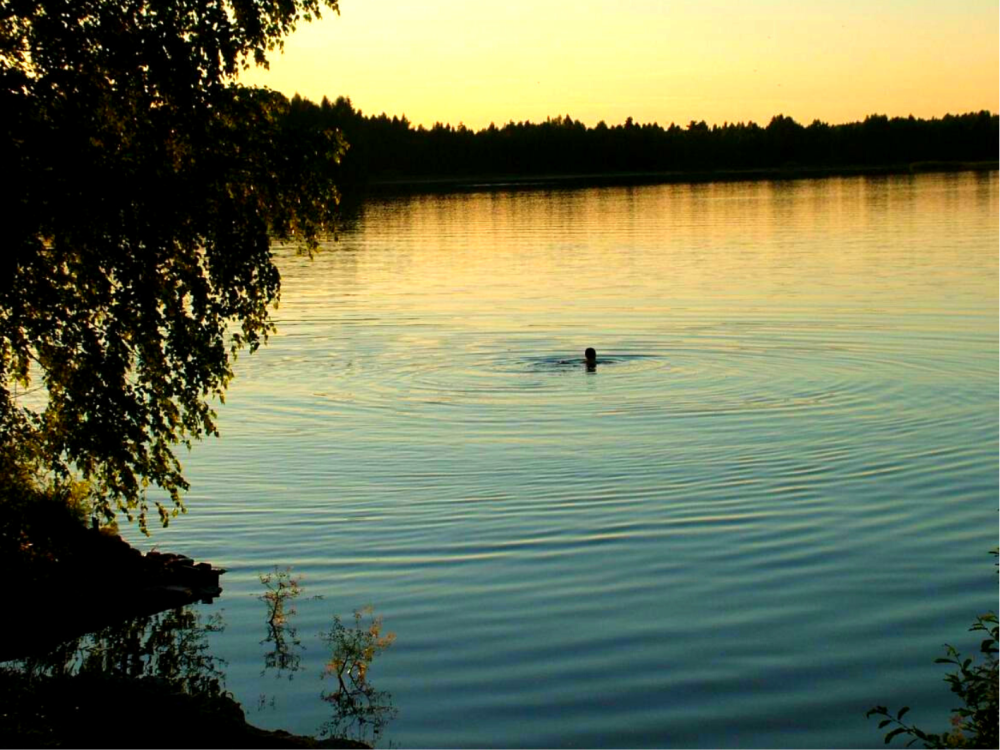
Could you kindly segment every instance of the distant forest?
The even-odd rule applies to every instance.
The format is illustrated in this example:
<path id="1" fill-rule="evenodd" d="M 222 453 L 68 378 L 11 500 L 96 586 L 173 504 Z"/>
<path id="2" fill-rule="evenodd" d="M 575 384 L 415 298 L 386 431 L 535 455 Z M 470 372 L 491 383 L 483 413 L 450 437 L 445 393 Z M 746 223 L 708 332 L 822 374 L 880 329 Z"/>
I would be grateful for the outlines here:
<path id="1" fill-rule="evenodd" d="M 302 126 L 341 129 L 349 147 L 341 165 L 340 182 L 346 192 L 384 182 L 567 175 L 606 175 L 626 173 L 689 173 L 866 169 L 879 168 L 938 167 L 947 162 L 997 162 L 1000 138 L 997 115 L 984 111 L 928 120 L 870 115 L 861 122 L 832 125 L 816 120 L 806 127 L 787 116 L 775 115 L 765 127 L 752 122 L 715 125 L 692 121 L 685 126 L 635 123 L 630 117 L 622 124 L 610 126 L 602 121 L 590 129 L 569 115 L 550 118 L 541 123 L 515 122 L 474 130 L 458 125 L 413 126 L 405 117 L 366 116 L 346 98 L 316 103 L 295 95 L 290 112 Z"/>

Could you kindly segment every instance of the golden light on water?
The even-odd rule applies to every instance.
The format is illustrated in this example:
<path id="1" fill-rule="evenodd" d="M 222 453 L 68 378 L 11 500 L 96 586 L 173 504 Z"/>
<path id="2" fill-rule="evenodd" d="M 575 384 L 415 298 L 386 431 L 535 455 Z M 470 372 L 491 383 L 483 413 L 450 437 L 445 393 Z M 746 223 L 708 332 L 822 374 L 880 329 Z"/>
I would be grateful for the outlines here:
<path id="1" fill-rule="evenodd" d="M 956 230 L 952 242 L 943 242 L 939 224 L 946 219 L 959 227 L 976 227 L 982 203 L 967 201 L 969 176 L 943 176 L 914 197 L 906 188 L 919 178 L 841 178 L 788 182 L 722 183 L 561 191 L 548 200 L 528 200 L 520 193 L 472 193 L 377 203 L 366 210 L 365 223 L 376 223 L 381 233 L 369 233 L 362 244 L 349 232 L 326 247 L 302 274 L 287 268 L 283 280 L 289 295 L 310 301 L 335 298 L 346 289 L 370 299 L 390 299 L 402 307 L 413 306 L 413 345 L 434 346 L 426 325 L 428 318 L 474 329 L 523 330 L 570 311 L 574 322 L 595 331 L 612 326 L 617 316 L 626 315 L 632 328 L 663 325 L 656 316 L 636 321 L 630 311 L 640 305 L 672 317 L 703 313 L 705 306 L 740 307 L 767 315 L 809 304 L 850 314 L 892 301 L 898 293 L 938 312 L 941 328 L 957 325 L 947 315 L 965 315 L 985 297 L 996 299 L 996 255 L 969 255 Z M 875 253 L 864 238 L 876 232 L 904 235 L 911 239 Z M 981 201 L 995 195 L 994 182 L 985 177 L 974 180 Z M 961 325 L 996 327 L 996 319 L 976 317 Z M 887 225 L 887 203 L 905 202 L 907 211 L 896 210 Z M 297 315 L 283 304 L 277 316 Z"/>

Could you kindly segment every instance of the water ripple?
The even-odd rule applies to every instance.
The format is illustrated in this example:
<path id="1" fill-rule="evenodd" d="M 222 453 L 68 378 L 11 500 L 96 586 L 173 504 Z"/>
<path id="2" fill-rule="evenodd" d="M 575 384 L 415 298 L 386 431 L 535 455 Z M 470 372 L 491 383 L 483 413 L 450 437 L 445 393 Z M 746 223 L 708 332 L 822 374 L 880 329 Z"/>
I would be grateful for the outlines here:
<path id="1" fill-rule="evenodd" d="M 369 204 L 353 229 L 310 261 L 279 249 L 283 288 L 277 335 L 254 357 L 242 357 L 219 422 L 224 438 L 198 446 L 187 458 L 192 512 L 155 541 L 227 567 L 225 606 L 243 640 L 232 646 L 230 688 L 251 705 L 259 694 L 257 571 L 293 564 L 322 600 L 301 608 L 317 632 L 331 614 L 372 602 L 399 639 L 376 675 L 401 711 L 388 736 L 399 746 L 870 746 L 880 735 L 862 716 L 872 703 L 921 705 L 928 726 L 944 726 L 951 702 L 934 659 L 997 594 L 987 549 L 995 546 L 998 462 L 997 184 L 993 176 L 965 175 L 436 196 Z M 295 681 L 273 726 L 312 734 L 323 719 L 315 685 Z M 587 345 L 600 352 L 594 373 L 580 361 Z"/>

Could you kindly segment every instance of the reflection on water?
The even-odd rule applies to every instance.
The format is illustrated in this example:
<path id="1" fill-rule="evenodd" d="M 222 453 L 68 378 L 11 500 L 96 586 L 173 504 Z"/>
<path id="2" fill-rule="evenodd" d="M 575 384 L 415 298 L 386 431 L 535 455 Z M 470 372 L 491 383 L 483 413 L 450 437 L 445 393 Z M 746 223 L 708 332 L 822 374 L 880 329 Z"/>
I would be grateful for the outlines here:
<path id="1" fill-rule="evenodd" d="M 373 746 L 379 741 L 387 725 L 397 714 L 390 692 L 378 690 L 368 677 L 374 658 L 390 647 L 395 639 L 395 634 L 382 632 L 382 618 L 375 615 L 373 607 L 368 606 L 353 612 L 354 626 L 346 626 L 338 615 L 333 615 L 330 628 L 319 633 L 319 639 L 330 655 L 320 677 L 335 677 L 338 683 L 336 690 L 320 692 L 320 699 L 332 708 L 332 714 L 318 729 L 320 735 L 345 739 Z M 266 638 L 260 643 L 270 648 L 265 654 L 262 676 L 270 671 L 277 677 L 287 676 L 289 681 L 302 669 L 301 656 L 305 648 L 298 636 L 298 627 L 293 623 L 297 613 L 296 602 L 304 592 L 303 576 L 292 575 L 291 569 L 275 567 L 273 571 L 259 576 L 264 592 L 257 597 L 266 604 Z M 277 699 L 262 693 L 258 701 L 258 710 L 268 707 L 278 709 Z M 303 601 L 316 601 L 323 597 L 313 596 Z"/>
<path id="2" fill-rule="evenodd" d="M 382 618 L 375 616 L 372 606 L 354 612 L 354 627 L 348 627 L 335 615 L 330 631 L 322 635 L 322 639 L 333 652 L 325 668 L 324 677 L 335 677 L 338 683 L 336 690 L 322 693 L 322 699 L 334 708 L 334 717 L 324 724 L 323 733 L 330 736 L 347 738 L 374 745 L 380 738 L 385 726 L 397 715 L 390 693 L 376 689 L 368 679 L 369 666 L 376 656 L 391 646 L 395 638 L 393 633 L 382 634 Z"/>
<path id="3" fill-rule="evenodd" d="M 226 661 L 212 653 L 212 639 L 226 631 L 222 613 L 205 614 L 193 605 L 148 616 L 136 617 L 67 642 L 45 654 L 37 654 L 0 665 L 0 694 L 9 697 L 10 692 L 29 693 L 27 705 L 5 706 L 0 717 L 0 737 L 23 742 L 28 738 L 42 741 L 35 727 L 11 713 L 49 715 L 52 721 L 78 720 L 100 723 L 100 717 L 88 715 L 62 716 L 51 707 L 67 701 L 46 699 L 44 706 L 29 705 L 33 694 L 65 693 L 72 706 L 73 678 L 96 678 L 135 681 L 136 687 L 155 684 L 158 695 L 177 692 L 198 699 L 201 710 L 230 694 L 226 688 Z M 369 678 L 372 661 L 392 644 L 396 635 L 382 632 L 382 619 L 370 606 L 356 611 L 350 627 L 334 614 L 331 628 L 318 634 L 317 641 L 325 646 L 330 655 L 321 677 L 335 677 L 339 686 L 333 691 L 321 691 L 317 696 L 325 705 L 327 719 L 314 731 L 322 735 L 374 746 L 397 713 L 390 693 L 376 688 Z M 302 669 L 301 653 L 305 648 L 292 621 L 297 613 L 293 602 L 303 593 L 302 577 L 293 577 L 287 568 L 260 575 L 264 591 L 258 598 L 267 604 L 265 646 L 263 675 L 269 672 L 290 678 Z M 62 727 L 58 736 L 73 746 L 89 734 L 74 734 L 73 727 Z M 277 700 L 262 693 L 257 708 L 279 708 Z M 201 740 L 211 746 L 211 736 Z M 45 686 L 32 692 L 29 686 Z"/>
<path id="4" fill-rule="evenodd" d="M 221 695 L 225 686 L 225 661 L 212 654 L 209 647 L 208 634 L 224 632 L 223 616 L 218 613 L 206 616 L 189 606 L 152 615 L 136 617 L 66 642 L 50 652 L 10 662 L 30 678 L 69 677 L 79 675 L 98 674 L 131 679 L 154 678 L 168 683 L 177 690 L 191 695 L 214 697 Z"/>
<path id="5" fill-rule="evenodd" d="M 277 247 L 283 286 L 277 333 L 260 353 L 240 359 L 219 420 L 222 439 L 199 444 L 184 463 L 193 490 L 185 520 L 158 534 L 156 542 L 225 565 L 231 688 L 253 704 L 261 663 L 260 571 L 288 560 L 328 602 L 373 602 L 407 644 L 378 665 L 378 680 L 406 710 L 391 724 L 392 740 L 404 746 L 560 745 L 869 747 L 874 735 L 863 711 L 876 702 L 936 707 L 945 722 L 950 704 L 928 655 L 966 629 L 969 616 L 996 597 L 995 581 L 983 578 L 980 556 L 995 543 L 998 487 L 998 185 L 995 173 L 425 196 L 368 202 L 356 222 L 311 261 Z M 270 681 L 280 708 L 260 720 L 307 734 L 326 718 L 310 679 Z M 299 598 L 294 622 L 305 646 L 300 663 L 314 674 L 326 661 L 305 636 L 330 626 Z M 587 346 L 599 352 L 595 374 L 580 361 Z"/>
<path id="6" fill-rule="evenodd" d="M 7 747 L 176 747 L 211 746 L 220 741 L 234 742 L 242 725 L 242 712 L 225 694 L 225 661 L 210 651 L 209 636 L 223 632 L 220 616 L 204 616 L 191 606 L 149 616 L 139 616 L 72 640 L 51 651 L 0 664 L 0 745 Z"/>
<path id="7" fill-rule="evenodd" d="M 265 639 L 260 643 L 271 647 L 264 655 L 264 666 L 261 672 L 262 676 L 271 669 L 277 678 L 286 675 L 290 681 L 301 666 L 301 652 L 305 649 L 299 638 L 297 629 L 292 623 L 292 619 L 296 613 L 294 602 L 302 594 L 301 576 L 293 577 L 289 569 L 280 569 L 276 566 L 272 572 L 260 575 L 260 581 L 266 591 L 258 597 L 267 607 L 266 627 L 267 631 Z"/>
<path id="8" fill-rule="evenodd" d="M 320 728 L 321 735 L 349 739 L 374 746 L 380 739 L 387 725 L 397 714 L 390 692 L 378 690 L 368 678 L 370 667 L 375 658 L 391 646 L 395 639 L 395 633 L 383 633 L 383 618 L 375 615 L 373 607 L 368 606 L 353 612 L 353 626 L 346 625 L 337 614 L 333 616 L 331 627 L 318 635 L 330 655 L 320 676 L 337 680 L 337 689 L 322 692 L 320 696 L 333 710 L 333 715 Z M 290 568 L 276 569 L 259 577 L 265 591 L 258 597 L 267 607 L 266 626 L 267 634 L 261 645 L 268 646 L 261 675 L 271 671 L 278 677 L 287 676 L 290 681 L 301 668 L 301 656 L 305 648 L 298 636 L 298 629 L 292 621 L 297 613 L 295 603 L 304 591 L 303 576 L 293 576 Z M 277 700 L 262 694 L 258 701 L 258 710 L 268 707 L 278 709 Z M 322 599 L 316 595 L 312 600 Z"/>

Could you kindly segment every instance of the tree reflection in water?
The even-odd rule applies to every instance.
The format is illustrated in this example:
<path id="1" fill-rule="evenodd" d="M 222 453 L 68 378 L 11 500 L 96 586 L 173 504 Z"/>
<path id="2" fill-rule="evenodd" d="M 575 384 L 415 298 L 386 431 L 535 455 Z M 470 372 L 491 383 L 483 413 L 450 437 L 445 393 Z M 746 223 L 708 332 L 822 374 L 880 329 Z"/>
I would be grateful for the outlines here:
<path id="1" fill-rule="evenodd" d="M 243 712 L 225 691 L 224 661 L 208 652 L 208 633 L 222 631 L 221 617 L 204 617 L 190 606 L 152 615 L 137 617 L 69 641 L 45 654 L 29 656 L 0 665 L 0 746 L 132 747 L 147 744 L 167 747 L 199 745 L 212 746 L 221 742 L 239 742 L 246 728 Z"/>
<path id="2" fill-rule="evenodd" d="M 395 637 L 392 633 L 382 633 L 382 618 L 376 616 L 371 606 L 354 611 L 352 628 L 335 615 L 330 630 L 320 634 L 321 641 L 332 651 L 322 677 L 336 677 L 338 685 L 334 691 L 321 693 L 321 698 L 333 708 L 333 716 L 323 724 L 320 731 L 325 736 L 344 738 L 373 745 L 379 740 L 386 726 L 397 714 L 389 692 L 377 690 L 368 680 L 369 667 L 375 657 L 391 645 Z M 295 602 L 303 594 L 302 576 L 292 577 L 290 569 L 276 569 L 259 577 L 265 591 L 257 598 L 266 604 L 266 636 L 260 643 L 271 647 L 265 654 L 262 675 L 272 670 L 280 677 L 286 675 L 290 680 L 301 667 L 301 653 L 305 648 L 298 637 L 293 618 L 297 613 Z M 257 709 L 269 705 L 274 709 L 276 701 L 261 694 Z"/>
<path id="3" fill-rule="evenodd" d="M 28 657 L 12 663 L 20 668 L 26 677 L 71 677 L 79 675 L 104 675 L 131 679 L 154 678 L 169 685 L 174 689 L 194 696 L 217 697 L 224 691 L 225 661 L 209 653 L 208 634 L 224 631 L 221 614 L 214 614 L 205 618 L 189 606 L 155 614 L 136 617 L 67 642 L 43 655 Z"/>
<path id="4" fill-rule="evenodd" d="M 209 652 L 209 634 L 225 630 L 221 614 L 206 615 L 191 605 L 153 615 L 137 617 L 67 642 L 44 655 L 35 655 L 0 665 L 0 697 L 5 705 L 0 712 L 0 737 L 32 737 L 40 742 L 50 734 L 55 742 L 73 743 L 75 729 L 58 727 L 58 717 L 67 712 L 76 716 L 88 712 L 108 684 L 116 691 L 155 703 L 167 696 L 188 695 L 198 706 L 210 706 L 239 722 L 243 712 L 226 690 L 225 661 Z M 329 631 L 318 634 L 323 644 L 332 650 L 321 677 L 336 677 L 337 689 L 318 696 L 333 709 L 332 716 L 319 727 L 321 735 L 374 745 L 396 713 L 389 692 L 377 690 L 368 680 L 370 663 L 395 640 L 393 633 L 382 634 L 382 620 L 368 607 L 355 612 L 353 626 L 347 626 L 335 615 Z M 279 677 L 302 670 L 301 654 L 305 649 L 291 620 L 297 612 L 292 603 L 303 594 L 301 580 L 276 569 L 274 573 L 260 576 L 266 590 L 259 598 L 267 604 L 266 637 L 261 643 L 270 645 L 261 674 L 274 669 Z"/>
<path id="5" fill-rule="evenodd" d="M 257 598 L 265 603 L 267 610 L 267 634 L 261 645 L 271 644 L 271 648 L 264 656 L 264 666 L 261 672 L 262 677 L 268 670 L 276 670 L 276 677 L 281 677 L 286 673 L 289 680 L 301 669 L 301 652 L 305 649 L 297 635 L 297 630 L 291 623 L 292 618 L 297 612 L 293 604 L 302 592 L 302 576 L 292 577 L 289 569 L 281 570 L 276 566 L 273 572 L 259 575 L 260 580 L 266 591 Z"/>
<path id="6" fill-rule="evenodd" d="M 332 655 L 326 666 L 324 676 L 335 676 L 338 682 L 337 690 L 325 692 L 320 697 L 334 708 L 334 717 L 323 725 L 322 734 L 331 736 L 344 737 L 375 745 L 385 727 L 395 716 L 397 711 L 392 704 L 390 692 L 376 690 L 367 678 L 369 667 L 374 658 L 392 644 L 395 638 L 393 633 L 382 634 L 382 618 L 374 616 L 374 609 L 370 606 L 354 612 L 354 627 L 345 626 L 339 617 L 335 616 L 330 631 L 321 635 L 322 639 L 332 650 Z"/>

